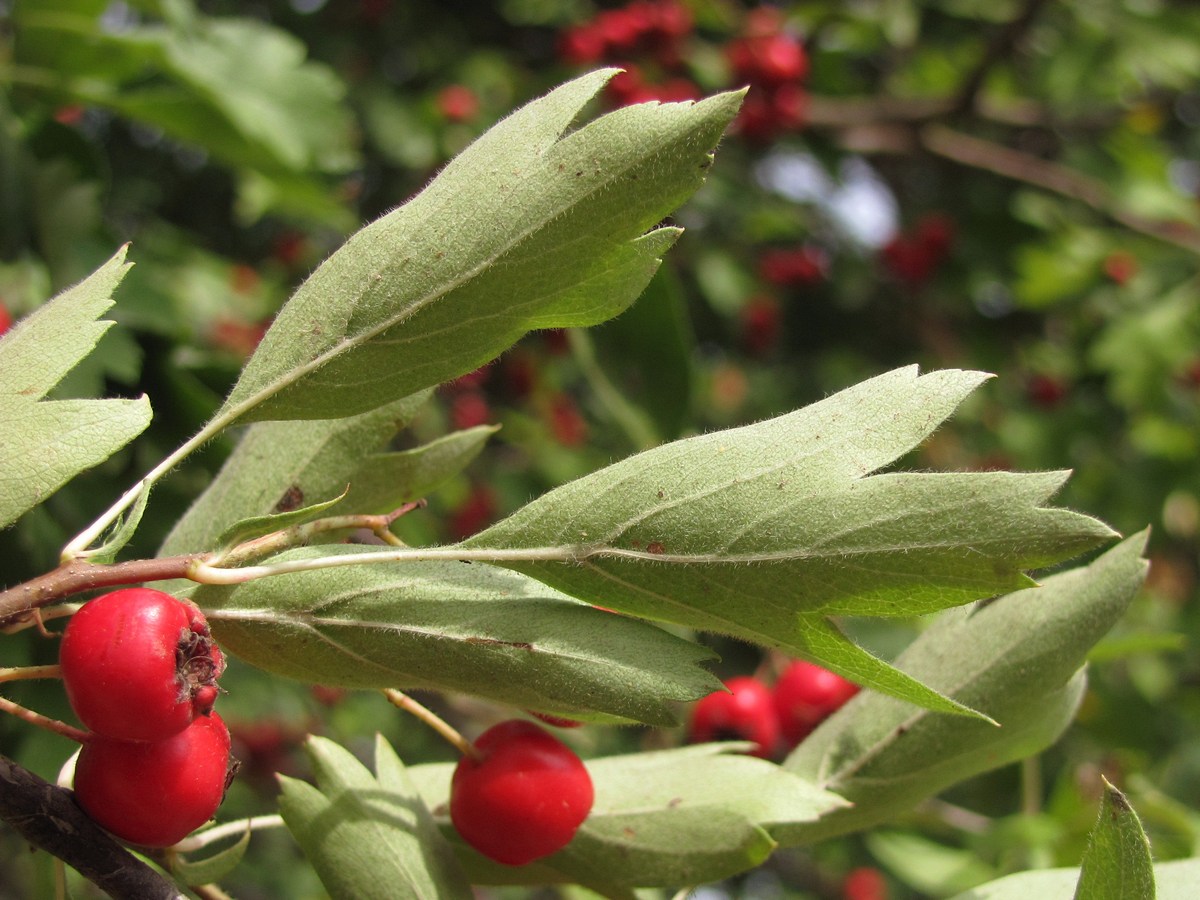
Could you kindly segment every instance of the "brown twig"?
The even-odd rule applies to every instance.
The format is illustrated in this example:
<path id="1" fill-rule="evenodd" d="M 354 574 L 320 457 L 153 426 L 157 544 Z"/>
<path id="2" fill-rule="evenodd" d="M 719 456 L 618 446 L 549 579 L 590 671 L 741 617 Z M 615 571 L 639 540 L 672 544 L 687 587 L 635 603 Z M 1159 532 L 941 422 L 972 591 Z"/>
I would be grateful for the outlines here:
<path id="1" fill-rule="evenodd" d="M 1120 209 L 1114 202 L 1108 189 L 1103 183 L 1066 167 L 998 144 L 969 135 L 943 125 L 930 124 L 921 129 L 919 135 L 922 146 L 931 153 L 967 166 L 987 171 L 1048 190 L 1082 203 L 1129 229 L 1171 244 L 1194 253 L 1200 253 L 1200 231 L 1188 224 L 1149 220 Z"/>
<path id="2" fill-rule="evenodd" d="M 119 900 L 185 900 L 185 895 L 167 878 L 136 858 L 89 818 L 75 802 L 72 792 L 49 783 L 5 757 L 0 756 L 0 818 L 9 824 L 30 844 L 62 860 L 110 896 Z"/>
<path id="3" fill-rule="evenodd" d="M 190 554 L 159 559 L 137 560 L 104 565 L 78 560 L 67 563 L 51 571 L 0 593 L 0 629 L 8 627 L 40 607 L 59 599 L 86 591 L 153 581 L 186 577 L 189 566 L 206 555 Z"/>
<path id="4" fill-rule="evenodd" d="M 980 60 L 964 81 L 950 107 L 950 116 L 959 117 L 974 112 L 983 83 L 994 67 L 1011 53 L 1030 27 L 1047 0 L 1026 0 L 1025 5 L 1016 17 L 994 32 Z"/>

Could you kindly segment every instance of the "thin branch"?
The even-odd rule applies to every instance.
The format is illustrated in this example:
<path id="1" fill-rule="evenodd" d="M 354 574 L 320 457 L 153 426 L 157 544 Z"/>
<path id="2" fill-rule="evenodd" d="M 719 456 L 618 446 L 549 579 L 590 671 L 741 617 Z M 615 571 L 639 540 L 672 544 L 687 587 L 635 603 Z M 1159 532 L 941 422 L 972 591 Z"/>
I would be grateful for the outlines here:
<path id="1" fill-rule="evenodd" d="M 974 112 L 980 91 L 984 82 L 994 67 L 1011 53 L 1029 29 L 1047 0 L 1026 0 L 1024 7 L 1016 17 L 995 31 L 979 62 L 966 78 L 950 108 L 950 116 L 957 117 Z"/>
<path id="2" fill-rule="evenodd" d="M 72 792 L 49 783 L 5 757 L 0 756 L 0 818 L 9 824 L 30 844 L 62 860 L 115 900 L 186 900 L 186 896 L 170 880 L 136 858 L 89 818 L 75 802 Z"/>
<path id="3" fill-rule="evenodd" d="M 86 591 L 141 583 L 149 581 L 184 578 L 190 566 L 205 555 L 190 554 L 181 556 L 144 560 L 136 560 L 106 565 L 90 563 L 84 560 L 69 562 L 47 573 L 4 591 L 0 591 L 0 630 L 8 627 L 40 607 L 59 599 Z"/>
<path id="4" fill-rule="evenodd" d="M 922 146 L 931 153 L 967 166 L 987 171 L 1048 190 L 1083 203 L 1124 227 L 1195 253 L 1200 253 L 1200 232 L 1190 224 L 1149 220 L 1120 209 L 1114 202 L 1108 189 L 1102 182 L 1061 165 L 985 140 L 971 136 L 942 125 L 927 125 L 918 133 Z"/>

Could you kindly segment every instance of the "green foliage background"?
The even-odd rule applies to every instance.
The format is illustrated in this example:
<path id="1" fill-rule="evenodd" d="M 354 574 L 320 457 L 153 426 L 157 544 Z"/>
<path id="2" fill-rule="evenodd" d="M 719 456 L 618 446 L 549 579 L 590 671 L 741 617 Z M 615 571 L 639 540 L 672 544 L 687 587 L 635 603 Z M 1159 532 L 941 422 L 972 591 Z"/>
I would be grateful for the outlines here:
<path id="1" fill-rule="evenodd" d="M 1097 801 L 1095 770 L 1123 783 L 1160 859 L 1193 856 L 1200 836 L 1197 572 L 1200 567 L 1200 310 L 1196 266 L 1200 243 L 1200 19 L 1187 3 L 883 0 L 853 4 L 814 1 L 781 4 L 811 56 L 809 126 L 765 145 L 729 136 L 703 190 L 674 220 L 686 229 L 644 297 L 626 314 L 586 335 L 532 334 L 491 368 L 480 390 L 500 431 L 465 473 L 430 494 L 430 508 L 400 522 L 414 543 L 452 539 L 474 509 L 476 528 L 556 485 L 664 440 L 782 414 L 896 365 L 959 366 L 998 374 L 905 462 L 905 468 L 1075 470 L 1059 500 L 1128 534 L 1150 524 L 1151 581 L 1115 632 L 1099 647 L 1079 722 L 1037 768 L 1005 769 L 952 790 L 950 815 L 923 814 L 888 831 L 781 854 L 772 868 L 726 888 L 752 896 L 768 882 L 789 896 L 830 896 L 838 873 L 863 862 L 885 867 L 898 896 L 944 896 L 1017 868 L 1078 864 Z M 509 110 L 577 73 L 555 50 L 560 30 L 596 13 L 581 0 L 520 0 L 462 5 L 378 0 L 334 3 L 23 0 L 0 6 L 0 299 L 16 317 L 95 270 L 128 240 L 133 262 L 100 348 L 48 395 L 55 400 L 149 397 L 156 417 L 146 434 L 0 534 L 1 580 L 10 585 L 54 566 L 59 547 L 219 408 L 262 324 L 344 236 L 413 195 L 448 159 Z M 228 680 L 230 719 L 268 720 L 284 741 L 267 734 L 226 807 L 231 814 L 259 810 L 276 789 L 264 774 L 275 764 L 302 775 L 308 765 L 293 742 L 319 719 L 326 735 L 359 749 L 378 728 L 406 761 L 448 759 L 436 740 L 361 694 L 327 708 L 310 693 L 235 667 Z M 954 231 L 949 257 L 924 284 L 905 284 L 881 262 L 881 236 L 862 238 L 862 215 L 878 207 L 887 225 L 906 231 L 930 213 L 948 217 Z M 704 94 L 733 88 L 721 49 L 738 31 L 746 8 L 719 0 L 694 0 L 686 70 Z M 219 439 L 163 483 L 131 550 L 150 556 L 232 448 Z M 816 243 L 829 258 L 827 276 L 803 287 L 773 288 L 757 268 L 763 251 Z M 240 896 L 311 896 L 317 889 L 300 868 L 250 860 L 238 870 Z M 58 741 L 0 723 L 0 748 L 50 778 L 65 754 Z M 458 391 L 441 390 L 414 417 L 397 451 L 451 431 Z M 888 657 L 920 630 L 917 623 L 850 623 L 855 638 Z M 596 755 L 665 740 L 651 731 L 600 729 L 580 739 Z M 769 293 L 780 323 L 765 346 L 745 339 L 746 310 Z M 451 121 L 438 107 L 439 90 L 465 84 L 481 105 L 466 121 Z M 752 670 L 758 651 L 718 639 L 722 676 Z M 51 714 L 68 715 L 57 693 L 33 686 L 12 693 Z M 502 713 L 455 698 L 448 712 L 478 724 Z M 1133 259 L 1132 277 L 1113 278 L 1112 259 Z M 6 860 L 24 855 L 6 832 L 0 839 Z M 260 861 L 289 852 L 287 843 L 255 852 Z M 1046 186 L 1047 165 L 1072 177 Z"/>

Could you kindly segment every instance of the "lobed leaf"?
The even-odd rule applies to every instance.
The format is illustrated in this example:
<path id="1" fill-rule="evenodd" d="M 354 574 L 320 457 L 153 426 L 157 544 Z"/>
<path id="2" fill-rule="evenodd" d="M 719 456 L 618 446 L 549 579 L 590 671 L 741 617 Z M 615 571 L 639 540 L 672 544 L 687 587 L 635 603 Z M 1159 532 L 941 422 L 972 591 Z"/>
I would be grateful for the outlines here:
<path id="1" fill-rule="evenodd" d="M 619 109 L 571 132 L 582 110 L 615 72 L 607 69 L 577 78 L 508 116 L 457 157 L 417 197 L 355 234 L 301 286 L 282 310 L 244 370 L 215 420 L 320 419 L 355 414 L 467 372 L 492 359 L 531 329 L 596 324 L 627 308 L 646 285 L 679 230 L 655 226 L 699 187 L 718 139 L 740 105 L 740 94 L 724 94 L 693 104 L 643 104 Z"/>
<path id="2" fill-rule="evenodd" d="M 647 623 L 591 608 L 521 575 L 488 566 L 449 562 L 409 562 L 391 565 L 355 565 L 278 575 L 233 587 L 202 586 L 192 597 L 206 612 L 215 637 L 228 652 L 267 671 L 308 682 L 353 687 L 433 688 L 484 696 L 516 706 L 577 718 L 676 724 L 675 702 L 695 699 L 721 687 L 716 678 L 699 666 L 712 653 Z M 328 546 L 290 551 L 271 558 L 269 564 L 320 556 L 361 560 L 378 551 L 362 547 Z"/>
<path id="3" fill-rule="evenodd" d="M 106 460 L 144 430 L 153 418 L 148 398 L 45 400 L 46 395 L 91 351 L 113 322 L 98 318 L 113 305 L 112 294 L 131 265 L 125 262 L 126 247 L 122 247 L 107 263 L 82 282 L 56 296 L 15 325 L 0 341 L 0 435 L 0 527 L 6 526 L 45 499 L 74 476 Z"/>
<path id="4" fill-rule="evenodd" d="M 160 548 L 160 555 L 166 556 L 215 549 L 224 530 L 242 520 L 302 506 L 307 498 L 326 498 L 339 495 L 350 483 L 352 492 L 364 459 L 378 452 L 393 435 L 410 422 L 429 395 L 423 391 L 357 416 L 314 422 L 284 422 L 258 423 L 248 428 L 214 480 L 177 523 Z"/>
<path id="5" fill-rule="evenodd" d="M 949 369 L 918 376 L 915 366 L 880 375 L 791 414 L 752 425 L 691 438 L 644 452 L 550 492 L 461 544 L 468 549 L 522 549 L 543 559 L 500 562 L 575 596 L 635 615 L 725 633 L 807 657 L 874 689 L 945 710 L 964 711 L 848 645 L 820 622 L 827 615 L 909 616 L 945 608 L 1032 583 L 1023 570 L 1063 560 L 1114 535 L 1102 522 L 1069 511 L 1042 507 L 1063 481 L 1065 473 L 869 474 L 914 448 L 988 375 Z"/>
<path id="6" fill-rule="evenodd" d="M 1055 741 L 1072 719 L 1087 683 L 1081 668 L 1090 649 L 1123 614 L 1145 578 L 1147 563 L 1142 557 L 1147 534 L 1131 536 L 1086 566 L 1047 577 L 1042 586 L 1013 593 L 969 609 L 947 610 L 900 655 L 896 664 L 941 693 L 992 715 L 1002 726 L 999 730 L 977 721 L 933 715 L 878 694 L 860 693 L 804 740 L 785 762 L 785 767 L 850 800 L 855 806 L 834 812 L 815 823 L 778 830 L 773 835 L 784 844 L 808 843 L 866 828 L 901 814 L 921 800 L 970 777 L 1037 753 Z"/>
<path id="7" fill-rule="evenodd" d="M 471 898 L 471 886 L 414 788 L 406 770 L 389 745 L 380 737 L 375 741 L 375 777 L 346 749 L 325 738 L 310 736 L 306 748 L 314 770 L 316 786 L 281 775 L 280 811 L 286 824 L 334 900 L 407 897 L 420 898 Z"/>
<path id="8" fill-rule="evenodd" d="M 625 896 L 633 888 L 707 883 L 735 875 L 761 864 L 777 846 L 767 832 L 782 823 L 812 820 L 845 802 L 766 761 L 731 752 L 743 745 L 711 744 L 587 761 L 596 796 L 593 810 L 570 844 L 560 852 L 523 867 L 496 866 L 457 841 L 456 846 L 474 884 L 580 883 L 607 896 Z M 426 804 L 444 821 L 452 767 L 446 764 L 413 767 L 413 777 Z"/>

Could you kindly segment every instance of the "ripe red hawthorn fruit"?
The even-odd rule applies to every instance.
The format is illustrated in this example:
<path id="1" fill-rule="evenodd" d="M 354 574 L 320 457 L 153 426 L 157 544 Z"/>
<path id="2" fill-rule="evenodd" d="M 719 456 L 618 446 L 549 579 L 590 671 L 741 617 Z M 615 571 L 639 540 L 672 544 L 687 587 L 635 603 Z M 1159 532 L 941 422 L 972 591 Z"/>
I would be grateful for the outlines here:
<path id="1" fill-rule="evenodd" d="M 772 696 L 774 709 L 784 740 L 793 747 L 802 740 L 826 718 L 842 706 L 859 691 L 859 687 L 834 673 L 807 661 L 797 660 L 791 663 L 776 682 Z"/>
<path id="2" fill-rule="evenodd" d="M 769 688 L 756 678 L 748 676 L 738 676 L 724 682 L 729 692 L 715 692 L 699 700 L 692 709 L 689 725 L 689 739 L 694 743 L 731 740 L 753 741 L 758 746 L 751 754 L 767 759 L 772 755 L 779 739 L 779 725 Z"/>
<path id="3" fill-rule="evenodd" d="M 444 119 L 450 122 L 461 123 L 469 121 L 477 115 L 480 109 L 480 100 L 473 90 L 463 85 L 454 84 L 446 87 L 439 91 L 435 99 L 437 109 Z"/>
<path id="4" fill-rule="evenodd" d="M 590 812 L 594 798 L 593 784 L 584 765 L 571 749 L 536 724 L 523 720 L 508 720 L 488 729 L 474 742 L 475 756 L 464 755 L 453 773 L 450 795 L 450 819 L 466 843 L 488 858 L 507 865 L 523 865 L 565 848 Z"/>
<path id="5" fill-rule="evenodd" d="M 208 716 L 219 693 L 215 683 L 226 665 L 222 652 L 212 640 L 206 620 L 197 607 L 160 591 L 144 588 L 130 588 L 113 592 L 88 602 L 71 617 L 62 637 L 59 659 L 68 700 L 82 723 L 98 735 L 122 741 L 159 741 L 182 732 L 198 716 Z"/>
<path id="6" fill-rule="evenodd" d="M 1138 262 L 1137 257 L 1127 251 L 1117 251 L 1108 255 L 1103 262 L 1103 270 L 1105 275 L 1114 283 L 1120 286 L 1125 284 L 1138 272 Z"/>
<path id="7" fill-rule="evenodd" d="M 92 819 L 119 838 L 130 843 L 150 847 L 165 847 L 175 844 L 215 815 L 237 764 L 231 765 L 229 731 L 216 713 L 197 719 L 183 731 L 165 740 L 153 742 L 126 742 L 95 735 L 83 746 L 76 765 L 74 787 L 77 802 Z"/>
<path id="8" fill-rule="evenodd" d="M 0 336 L 6 333 L 12 325 L 12 320 L 11 315 L 6 307 L 3 303 L 0 303 Z"/>
<path id="9" fill-rule="evenodd" d="M 881 873 L 875 868 L 865 866 L 854 869 L 848 874 L 843 882 L 842 888 L 844 900 L 888 900 L 889 892 L 886 881 Z"/>

